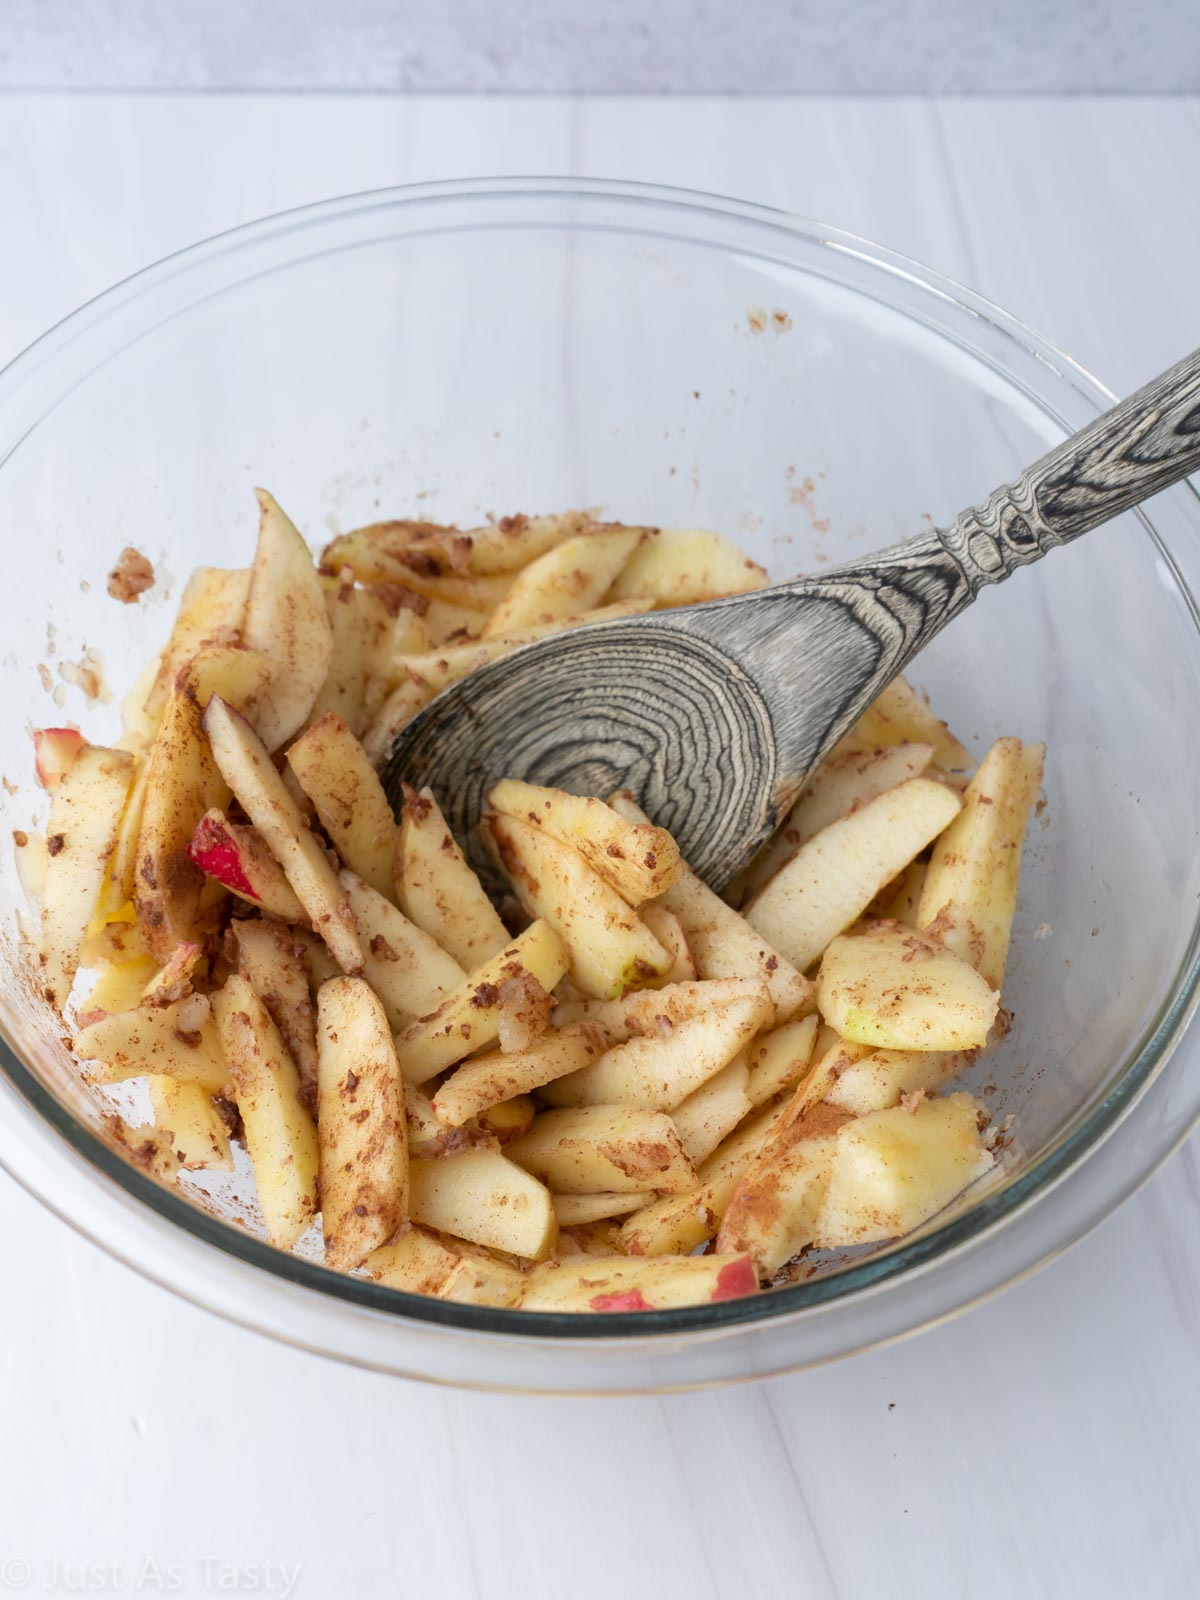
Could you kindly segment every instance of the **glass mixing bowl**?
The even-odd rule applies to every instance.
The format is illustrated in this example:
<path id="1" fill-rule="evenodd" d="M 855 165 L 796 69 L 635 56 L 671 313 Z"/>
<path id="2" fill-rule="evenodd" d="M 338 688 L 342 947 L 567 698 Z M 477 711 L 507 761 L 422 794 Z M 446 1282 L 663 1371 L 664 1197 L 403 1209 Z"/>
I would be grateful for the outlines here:
<path id="1" fill-rule="evenodd" d="M 30 727 L 75 718 L 99 740 L 117 732 L 116 704 L 89 704 L 58 672 L 93 648 L 119 694 L 165 637 L 182 580 L 195 564 L 244 565 L 255 535 L 254 483 L 268 485 L 316 544 L 336 529 L 394 514 L 469 523 L 495 512 L 601 505 L 618 520 L 722 528 L 780 577 L 842 559 L 954 515 L 1102 409 L 1111 398 L 1079 368 L 1010 316 L 910 261 L 815 223 L 728 200 L 615 183 L 540 180 L 436 185 L 339 200 L 257 223 L 181 253 L 108 292 L 47 334 L 0 376 L 0 519 L 12 587 L 0 673 L 0 817 L 9 829 L 45 819 L 31 770 Z M 1200 561 L 1200 503 L 1186 484 L 986 594 L 917 661 L 911 675 L 977 753 L 999 732 L 1047 742 L 1046 797 L 1027 854 L 1006 999 L 1016 1018 L 1008 1041 L 968 1080 L 1013 1138 L 1003 1172 L 917 1238 L 771 1295 L 674 1312 L 577 1319 L 446 1304 L 334 1274 L 264 1243 L 243 1175 L 213 1189 L 208 1211 L 157 1184 L 115 1152 L 53 1020 L 33 995 L 17 931 L 22 899 L 10 850 L 1 851 L 0 1161 L 56 1212 L 126 1262 L 195 1301 L 278 1338 L 382 1370 L 478 1387 L 596 1391 L 683 1387 L 753 1377 L 826 1360 L 908 1332 L 987 1295 L 1066 1246 L 1128 1194 L 1183 1136 L 1200 1110 L 1195 1041 L 1179 1044 L 1196 995 L 1200 780 L 1182 732 L 1200 721 L 1200 637 L 1192 594 Z M 135 607 L 106 595 L 105 574 L 127 542 L 151 556 L 160 581 Z"/>

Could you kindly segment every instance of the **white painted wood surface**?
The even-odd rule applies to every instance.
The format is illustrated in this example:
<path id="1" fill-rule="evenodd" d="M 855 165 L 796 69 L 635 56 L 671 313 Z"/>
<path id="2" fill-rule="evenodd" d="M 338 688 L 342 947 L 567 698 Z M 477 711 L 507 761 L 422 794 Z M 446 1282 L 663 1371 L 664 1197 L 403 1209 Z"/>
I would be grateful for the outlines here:
<path id="1" fill-rule="evenodd" d="M 77 1238 L 3 1178 L 0 1217 L 9 1253 L 0 1328 L 0 1595 L 119 1587 L 144 1593 L 269 1592 L 316 1600 L 417 1594 L 531 1600 L 667 1597 L 941 1600 L 1137 1596 L 1162 1600 L 1193 1594 L 1200 1544 L 1194 1510 L 1200 1488 L 1200 1146 L 1194 1140 L 1130 1205 L 1072 1253 L 985 1307 L 895 1348 L 767 1386 L 690 1397 L 573 1402 L 448 1394 L 339 1368 L 233 1329 L 151 1287 Z M 1200 341 L 1194 265 L 1200 258 L 1200 106 L 1195 102 L 595 102 L 0 97 L 0 358 L 111 280 L 196 237 L 294 203 L 397 181 L 488 172 L 563 171 L 654 179 L 735 193 L 823 217 L 918 255 L 1030 319 L 1118 390 L 1132 386 Z"/>

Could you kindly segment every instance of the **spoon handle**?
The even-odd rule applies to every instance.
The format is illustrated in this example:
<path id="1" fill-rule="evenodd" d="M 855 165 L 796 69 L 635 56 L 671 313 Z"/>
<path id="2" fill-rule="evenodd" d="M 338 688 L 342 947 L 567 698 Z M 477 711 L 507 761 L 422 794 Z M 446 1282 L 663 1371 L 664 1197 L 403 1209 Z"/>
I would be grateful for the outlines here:
<path id="1" fill-rule="evenodd" d="M 995 490 L 982 505 L 963 511 L 949 527 L 937 530 L 941 543 L 961 568 L 973 593 L 1110 519 L 1193 472 L 1200 471 L 1200 349 L 1167 370 L 1030 466 L 1012 483 Z"/>

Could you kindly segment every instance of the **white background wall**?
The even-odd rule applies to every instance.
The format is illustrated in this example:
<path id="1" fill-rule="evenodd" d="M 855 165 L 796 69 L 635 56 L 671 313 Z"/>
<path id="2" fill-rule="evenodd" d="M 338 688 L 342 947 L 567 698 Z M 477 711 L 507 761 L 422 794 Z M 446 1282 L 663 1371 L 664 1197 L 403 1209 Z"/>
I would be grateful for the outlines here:
<path id="1" fill-rule="evenodd" d="M 0 88 L 322 89 L 443 91 L 813 93 L 1185 92 L 1200 89 L 1200 6 L 1193 0 L 726 0 L 0 0 Z"/>

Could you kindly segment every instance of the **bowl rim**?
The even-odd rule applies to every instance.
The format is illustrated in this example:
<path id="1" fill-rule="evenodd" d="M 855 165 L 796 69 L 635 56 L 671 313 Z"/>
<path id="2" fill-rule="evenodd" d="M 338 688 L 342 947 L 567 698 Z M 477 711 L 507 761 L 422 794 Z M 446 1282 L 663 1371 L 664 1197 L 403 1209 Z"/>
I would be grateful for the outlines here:
<path id="1" fill-rule="evenodd" d="M 417 1323 L 533 1344 L 575 1347 L 747 1332 L 855 1303 L 961 1256 L 1033 1207 L 1108 1139 L 1161 1075 L 1195 1009 L 1200 988 L 1200 928 L 1198 922 L 1170 988 L 1108 1092 L 1005 1186 L 947 1221 L 821 1278 L 738 1300 L 671 1311 L 627 1312 L 606 1315 L 602 1331 L 586 1316 L 458 1305 L 333 1272 L 313 1260 L 283 1252 L 208 1213 L 137 1169 L 73 1116 L 1 1037 L 0 1071 L 59 1146 L 87 1165 L 94 1180 L 115 1185 L 166 1222 L 268 1278 L 299 1286 L 329 1300 L 383 1314 L 394 1328 Z M 1116 398 L 1081 366 L 1021 321 L 973 291 L 899 252 L 783 209 L 687 189 L 617 180 L 546 176 L 446 180 L 367 191 L 285 210 L 195 242 L 126 277 L 62 318 L 0 370 L 0 403 L 104 319 L 171 279 L 200 272 L 216 259 L 300 230 L 315 229 L 349 216 L 425 203 L 558 198 L 586 205 L 607 201 L 694 215 L 708 213 L 771 231 L 782 239 L 819 243 L 844 251 L 938 299 L 949 301 L 1041 361 L 1099 412 Z M 93 1242 L 163 1283 L 127 1251 L 117 1250 L 87 1218 L 58 1205 L 43 1172 L 34 1180 L 0 1121 L 0 1166 Z M 1175 1146 L 1200 1114 L 1199 1103 L 1137 1179 L 1108 1198 L 1100 1214 L 1107 1215 Z M 1200 612 L 1187 582 L 1148 518 L 1138 513 L 1144 528 L 1166 561 L 1199 632 Z M 1083 1235 L 1084 1230 L 1041 1247 L 1035 1265 Z M 1029 394 L 1046 416 L 1055 417 L 1054 407 L 1039 394 Z M 1200 506 L 1200 497 L 1187 481 L 1179 488 Z M 263 1330 L 287 1339 L 289 1333 L 270 1323 Z M 353 1360 L 345 1351 L 320 1346 L 327 1353 Z M 164 1285 L 193 1298 L 177 1280 Z M 0 456 L 0 470 L 20 441 Z"/>

